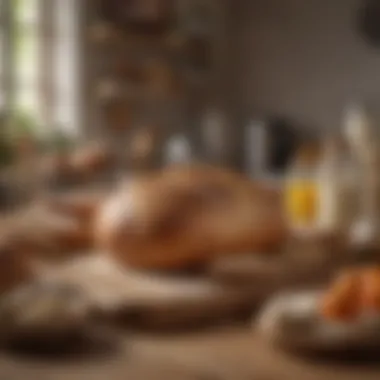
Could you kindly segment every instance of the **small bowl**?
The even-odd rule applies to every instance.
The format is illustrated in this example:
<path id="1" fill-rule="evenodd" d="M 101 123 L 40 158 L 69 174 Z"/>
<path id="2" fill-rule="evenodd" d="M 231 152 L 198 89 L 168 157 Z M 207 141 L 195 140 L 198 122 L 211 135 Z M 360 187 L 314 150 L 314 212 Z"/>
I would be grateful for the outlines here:
<path id="1" fill-rule="evenodd" d="M 375 350 L 380 348 L 380 314 L 364 314 L 354 321 L 344 322 L 337 322 L 324 319 L 319 310 L 319 302 L 323 292 L 319 291 L 306 291 L 295 293 L 282 294 L 271 299 L 264 307 L 255 324 L 255 328 L 274 345 L 291 350 L 307 353 L 329 354 L 368 350 Z"/>
<path id="2" fill-rule="evenodd" d="M 77 289 L 70 286 L 66 286 L 43 283 L 36 283 L 16 290 L 10 293 L 3 298 L 0 303 L 0 341 L 6 345 L 45 345 L 51 348 L 67 347 L 75 344 L 85 333 L 89 318 L 90 306 L 83 295 Z"/>

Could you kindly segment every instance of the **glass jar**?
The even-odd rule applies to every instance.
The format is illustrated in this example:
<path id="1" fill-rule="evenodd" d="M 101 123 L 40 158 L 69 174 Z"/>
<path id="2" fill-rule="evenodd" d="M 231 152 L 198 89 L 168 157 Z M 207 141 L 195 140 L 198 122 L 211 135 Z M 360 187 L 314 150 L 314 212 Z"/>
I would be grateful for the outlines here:
<path id="1" fill-rule="evenodd" d="M 300 149 L 287 172 L 285 183 L 285 208 L 288 224 L 291 230 L 296 233 L 311 231 L 315 228 L 317 219 L 318 209 L 318 187 L 316 177 L 317 164 L 319 149 L 313 145 L 305 145 Z"/>
<path id="2" fill-rule="evenodd" d="M 355 177 L 355 173 L 348 159 L 345 154 L 343 141 L 336 137 L 327 139 L 324 144 L 324 151 L 317 170 L 317 176 L 319 200 L 318 215 L 318 228 L 321 232 L 331 234 L 346 232 L 353 219 L 353 214 L 355 207 L 354 190 L 352 181 Z"/>
<path id="3" fill-rule="evenodd" d="M 379 169 L 380 165 L 379 142 L 379 138 L 376 129 L 376 125 L 370 116 L 363 107 L 357 106 L 352 106 L 347 109 L 344 131 L 350 148 L 351 154 L 356 163 L 359 180 L 357 181 L 358 199 L 358 211 L 350 232 L 350 243 L 360 251 L 368 249 L 377 252 L 380 242 L 380 180 Z"/>

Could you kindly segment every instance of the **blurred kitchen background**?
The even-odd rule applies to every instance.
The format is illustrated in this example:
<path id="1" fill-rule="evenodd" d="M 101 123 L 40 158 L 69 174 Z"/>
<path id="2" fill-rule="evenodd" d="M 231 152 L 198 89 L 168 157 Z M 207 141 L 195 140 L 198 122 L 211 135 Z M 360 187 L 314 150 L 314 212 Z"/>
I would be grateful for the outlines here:
<path id="1" fill-rule="evenodd" d="M 119 150 L 127 166 L 159 166 L 168 161 L 195 159 L 214 161 L 254 174 L 262 163 L 262 149 L 252 155 L 252 146 L 262 146 L 262 126 L 274 145 L 281 145 L 282 153 L 267 152 L 266 163 L 280 168 L 301 136 L 339 128 L 344 110 L 348 103 L 357 101 L 375 105 L 379 94 L 377 70 L 380 62 L 377 46 L 379 33 L 367 18 L 366 6 L 375 8 L 368 14 L 376 15 L 376 5 L 357 0 L 323 2 L 295 0 L 242 1 L 152 0 L 141 1 L 1 0 L 1 101 L 2 139 L 7 139 L 7 135 L 28 135 L 47 141 L 105 139 Z"/>
<path id="2" fill-rule="evenodd" d="M 380 346 L 379 328 L 380 292 L 379 248 L 380 244 L 380 128 L 380 1 L 371 0 L 0 0 L 0 348 L 4 338 L 44 338 L 46 330 L 54 344 L 74 332 L 68 339 L 76 348 L 79 332 L 89 325 L 114 329 L 122 343 L 121 360 L 114 362 L 119 380 L 135 367 L 140 379 L 253 379 L 261 369 L 264 378 L 318 379 L 378 380 L 380 371 L 342 370 L 339 376 L 329 368 L 280 359 L 253 334 L 263 329 L 268 342 L 279 336 L 292 346 L 341 349 L 347 342 L 353 347 Z M 161 332 L 176 325 L 195 326 L 201 319 L 210 329 L 183 337 L 138 336 L 133 323 L 154 327 Z M 282 314 L 262 304 L 283 291 L 322 287 L 327 293 L 308 293 L 299 303 L 296 292 L 280 303 Z M 0 357 L 8 379 L 25 377 L 27 367 L 19 367 Z M 374 324 L 346 323 L 348 316 L 361 318 L 363 312 L 375 310 Z M 251 324 L 257 310 L 269 310 L 265 324 Z M 77 313 L 72 306 L 78 295 L 91 301 Z M 130 361 L 125 343 L 129 338 L 137 348 Z M 212 329 L 221 318 L 228 332 L 214 333 Z M 132 330 L 131 335 L 119 333 L 119 318 Z M 174 369 L 191 369 L 191 376 L 174 375 Z M 41 303 L 53 300 L 42 313 L 34 313 Z M 154 370 L 164 362 L 165 376 Z M 87 366 L 75 368 L 97 368 L 97 359 Z M 350 329 L 354 326 L 364 327 L 362 334 Z M 24 324 L 24 315 L 37 315 Z M 102 372 L 108 377 L 110 367 L 106 364 Z M 44 378 L 36 366 L 35 378 Z M 190 167 L 174 163 L 199 163 Z M 355 267 L 346 277 L 345 268 Z M 62 364 L 60 374 L 69 368 Z"/>

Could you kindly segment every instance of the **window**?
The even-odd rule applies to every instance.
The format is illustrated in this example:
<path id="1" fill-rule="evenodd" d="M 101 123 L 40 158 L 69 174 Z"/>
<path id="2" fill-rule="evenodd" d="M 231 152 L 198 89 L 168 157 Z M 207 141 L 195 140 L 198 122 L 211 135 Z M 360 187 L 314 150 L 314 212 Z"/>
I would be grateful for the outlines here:
<path id="1" fill-rule="evenodd" d="M 9 54 L 5 54 L 7 50 L 8 40 L 9 34 L 6 34 L 5 32 L 9 25 L 7 21 L 8 19 L 8 4 L 4 1 L 0 1 L 0 63 L 0 109 L 3 113 L 4 108 L 6 105 L 6 99 L 5 95 L 10 77 L 6 75 L 6 68 L 10 66 L 10 58 L 11 58 Z"/>
<path id="2" fill-rule="evenodd" d="M 45 133 L 58 128 L 70 134 L 77 134 L 79 130 L 79 96 L 80 86 L 78 75 L 79 6 L 81 2 L 74 0 L 1 0 L 0 5 L 0 18 L 1 22 L 0 37 L 0 56 L 2 57 L 0 67 L 1 84 L 0 89 L 0 104 L 11 109 L 14 114 L 26 116 L 37 133 Z"/>
<path id="3" fill-rule="evenodd" d="M 57 5 L 55 14 L 57 18 L 56 23 L 57 27 L 56 44 L 55 80 L 57 100 L 55 110 L 55 122 L 64 129 L 67 133 L 74 134 L 79 133 L 79 94 L 78 87 L 79 79 L 78 72 L 79 62 L 78 58 L 79 46 L 78 47 L 79 23 L 78 14 L 77 10 L 78 0 L 56 0 Z"/>
<path id="4" fill-rule="evenodd" d="M 38 0 L 14 0 L 14 21 L 15 35 L 14 39 L 15 71 L 15 106 L 16 112 L 20 112 L 29 116 L 38 126 L 42 125 L 40 110 L 41 99 L 39 95 L 38 72 L 38 63 L 39 52 L 38 48 L 39 36 Z"/>

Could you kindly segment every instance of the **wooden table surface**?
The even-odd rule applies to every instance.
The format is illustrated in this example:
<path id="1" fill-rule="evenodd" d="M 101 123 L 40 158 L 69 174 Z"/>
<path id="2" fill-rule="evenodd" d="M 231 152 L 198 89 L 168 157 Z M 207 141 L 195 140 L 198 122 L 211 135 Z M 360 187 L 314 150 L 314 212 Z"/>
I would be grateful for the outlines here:
<path id="1" fill-rule="evenodd" d="M 191 380 L 296 380 L 300 379 L 313 380 L 375 380 L 380 378 L 380 359 L 378 364 L 342 364 L 302 359 L 275 350 L 253 334 L 248 328 L 234 327 L 213 329 L 213 331 L 182 334 L 161 335 L 130 333 L 124 332 L 125 336 L 116 352 L 106 352 L 63 360 L 47 360 L 3 354 L 0 359 L 0 380 L 102 380 L 106 379 L 119 380 Z"/>

